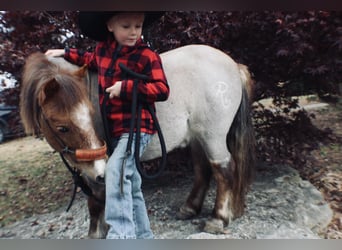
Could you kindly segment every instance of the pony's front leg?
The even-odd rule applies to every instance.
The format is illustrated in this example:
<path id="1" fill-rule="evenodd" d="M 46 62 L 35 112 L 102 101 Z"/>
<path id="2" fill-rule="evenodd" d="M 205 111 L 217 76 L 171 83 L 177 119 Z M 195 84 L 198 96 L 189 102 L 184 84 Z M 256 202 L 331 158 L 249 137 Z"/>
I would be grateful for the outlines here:
<path id="1" fill-rule="evenodd" d="M 212 169 L 214 177 L 216 181 L 217 188 L 216 193 L 216 197 L 214 209 L 212 214 L 213 218 L 205 222 L 204 231 L 211 233 L 224 233 L 224 228 L 236 215 L 234 209 L 234 196 L 232 192 L 232 184 L 234 180 L 233 178 L 234 164 L 233 160 L 231 160 L 230 163 L 226 161 L 221 163 L 212 163 Z"/>
<path id="2" fill-rule="evenodd" d="M 195 141 L 191 143 L 191 150 L 192 160 L 194 171 L 194 181 L 192 189 L 184 205 L 181 206 L 177 214 L 177 219 L 189 219 L 199 214 L 202 208 L 203 202 L 209 186 L 212 173 L 209 162 L 205 156 L 205 154 L 200 145 L 200 144 Z"/>
<path id="3" fill-rule="evenodd" d="M 103 239 L 106 237 L 108 230 L 108 226 L 104 218 L 104 204 L 97 201 L 92 197 L 88 197 L 88 208 L 90 216 L 90 224 L 88 233 L 88 237 L 94 239 Z"/>

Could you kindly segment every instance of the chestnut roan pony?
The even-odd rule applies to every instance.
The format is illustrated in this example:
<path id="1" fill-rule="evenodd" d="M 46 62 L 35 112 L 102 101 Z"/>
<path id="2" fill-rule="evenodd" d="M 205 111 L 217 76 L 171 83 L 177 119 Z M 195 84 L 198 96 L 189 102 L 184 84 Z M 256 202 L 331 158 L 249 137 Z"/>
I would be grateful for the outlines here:
<path id="1" fill-rule="evenodd" d="M 251 181 L 254 159 L 254 133 L 250 113 L 250 106 L 252 87 L 252 81 L 246 67 L 233 61 L 228 55 L 214 48 L 203 45 L 189 45 L 161 54 L 164 70 L 170 86 L 170 96 L 166 102 L 156 103 L 157 116 L 165 139 L 167 153 L 179 147 L 190 146 L 195 176 L 192 189 L 185 203 L 179 210 L 177 216 L 181 219 L 189 219 L 199 214 L 212 176 L 216 181 L 216 198 L 212 216 L 206 222 L 204 231 L 220 233 L 230 220 L 244 214 L 245 196 Z M 91 191 L 88 197 L 88 206 L 90 214 L 90 226 L 88 234 L 89 238 L 105 238 L 108 227 L 103 219 L 105 190 L 103 182 L 106 160 L 106 145 L 102 137 L 101 126 L 95 127 L 100 115 L 98 102 L 92 105 L 90 98 L 95 95 L 87 90 L 87 80 L 94 78 L 95 74 L 87 74 L 85 67 L 78 68 L 62 59 L 50 59 L 41 53 L 35 53 L 27 59 L 24 70 L 21 94 L 21 115 L 27 134 L 43 134 L 49 144 L 65 158 L 81 176 L 86 187 Z M 140 160 L 144 161 L 161 157 L 159 141 L 155 135 Z M 98 89 L 96 83 L 94 89 Z"/>

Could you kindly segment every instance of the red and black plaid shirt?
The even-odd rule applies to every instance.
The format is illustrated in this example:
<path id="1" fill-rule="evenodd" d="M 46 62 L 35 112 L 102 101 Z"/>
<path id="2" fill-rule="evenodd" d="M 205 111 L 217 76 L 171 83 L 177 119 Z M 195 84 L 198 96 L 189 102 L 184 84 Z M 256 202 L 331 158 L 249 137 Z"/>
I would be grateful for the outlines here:
<path id="1" fill-rule="evenodd" d="M 110 40 L 98 43 L 94 52 L 82 52 L 76 49 L 65 49 L 65 59 L 73 63 L 81 66 L 87 64 L 89 69 L 98 71 L 99 92 L 100 106 L 104 99 L 104 90 L 119 81 L 122 81 L 120 98 L 109 99 L 107 106 L 107 110 L 109 126 L 112 130 L 112 136 L 115 137 L 119 136 L 123 133 L 129 132 L 129 127 L 131 116 L 131 106 L 133 83 L 133 79 L 124 79 L 123 74 L 118 65 L 122 63 L 135 72 L 149 76 L 148 82 L 139 82 L 138 87 L 139 100 L 153 105 L 157 101 L 165 101 L 169 95 L 169 88 L 162 66 L 161 60 L 159 55 L 153 51 L 140 39 L 135 46 L 125 46 L 119 47 L 116 41 Z M 152 118 L 148 110 L 143 107 L 142 113 L 141 132 L 152 134 L 156 132 Z"/>

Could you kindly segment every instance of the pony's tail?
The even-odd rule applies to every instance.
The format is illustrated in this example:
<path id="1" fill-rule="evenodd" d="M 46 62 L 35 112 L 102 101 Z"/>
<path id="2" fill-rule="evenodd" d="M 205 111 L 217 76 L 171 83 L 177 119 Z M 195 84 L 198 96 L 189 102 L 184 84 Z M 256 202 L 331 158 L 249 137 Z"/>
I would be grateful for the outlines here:
<path id="1" fill-rule="evenodd" d="M 246 66 L 241 64 L 238 64 L 241 79 L 243 83 L 242 90 L 242 98 L 241 102 L 230 129 L 227 135 L 226 142 L 235 164 L 233 170 L 234 180 L 232 184 L 233 193 L 232 202 L 233 213 L 236 218 L 243 214 L 244 208 L 245 195 L 252 181 L 253 177 L 255 158 L 255 137 L 251 114 L 251 108 L 253 88 L 253 82 L 250 74 Z"/>

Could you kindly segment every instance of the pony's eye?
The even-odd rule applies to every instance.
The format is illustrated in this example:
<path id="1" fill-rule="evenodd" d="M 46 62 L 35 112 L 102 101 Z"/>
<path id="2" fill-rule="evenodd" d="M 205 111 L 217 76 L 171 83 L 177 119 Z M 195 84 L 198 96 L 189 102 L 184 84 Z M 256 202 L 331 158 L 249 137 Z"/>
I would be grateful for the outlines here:
<path id="1" fill-rule="evenodd" d="M 69 130 L 69 128 L 64 126 L 58 126 L 57 129 L 59 132 L 64 133 L 68 132 Z"/>

